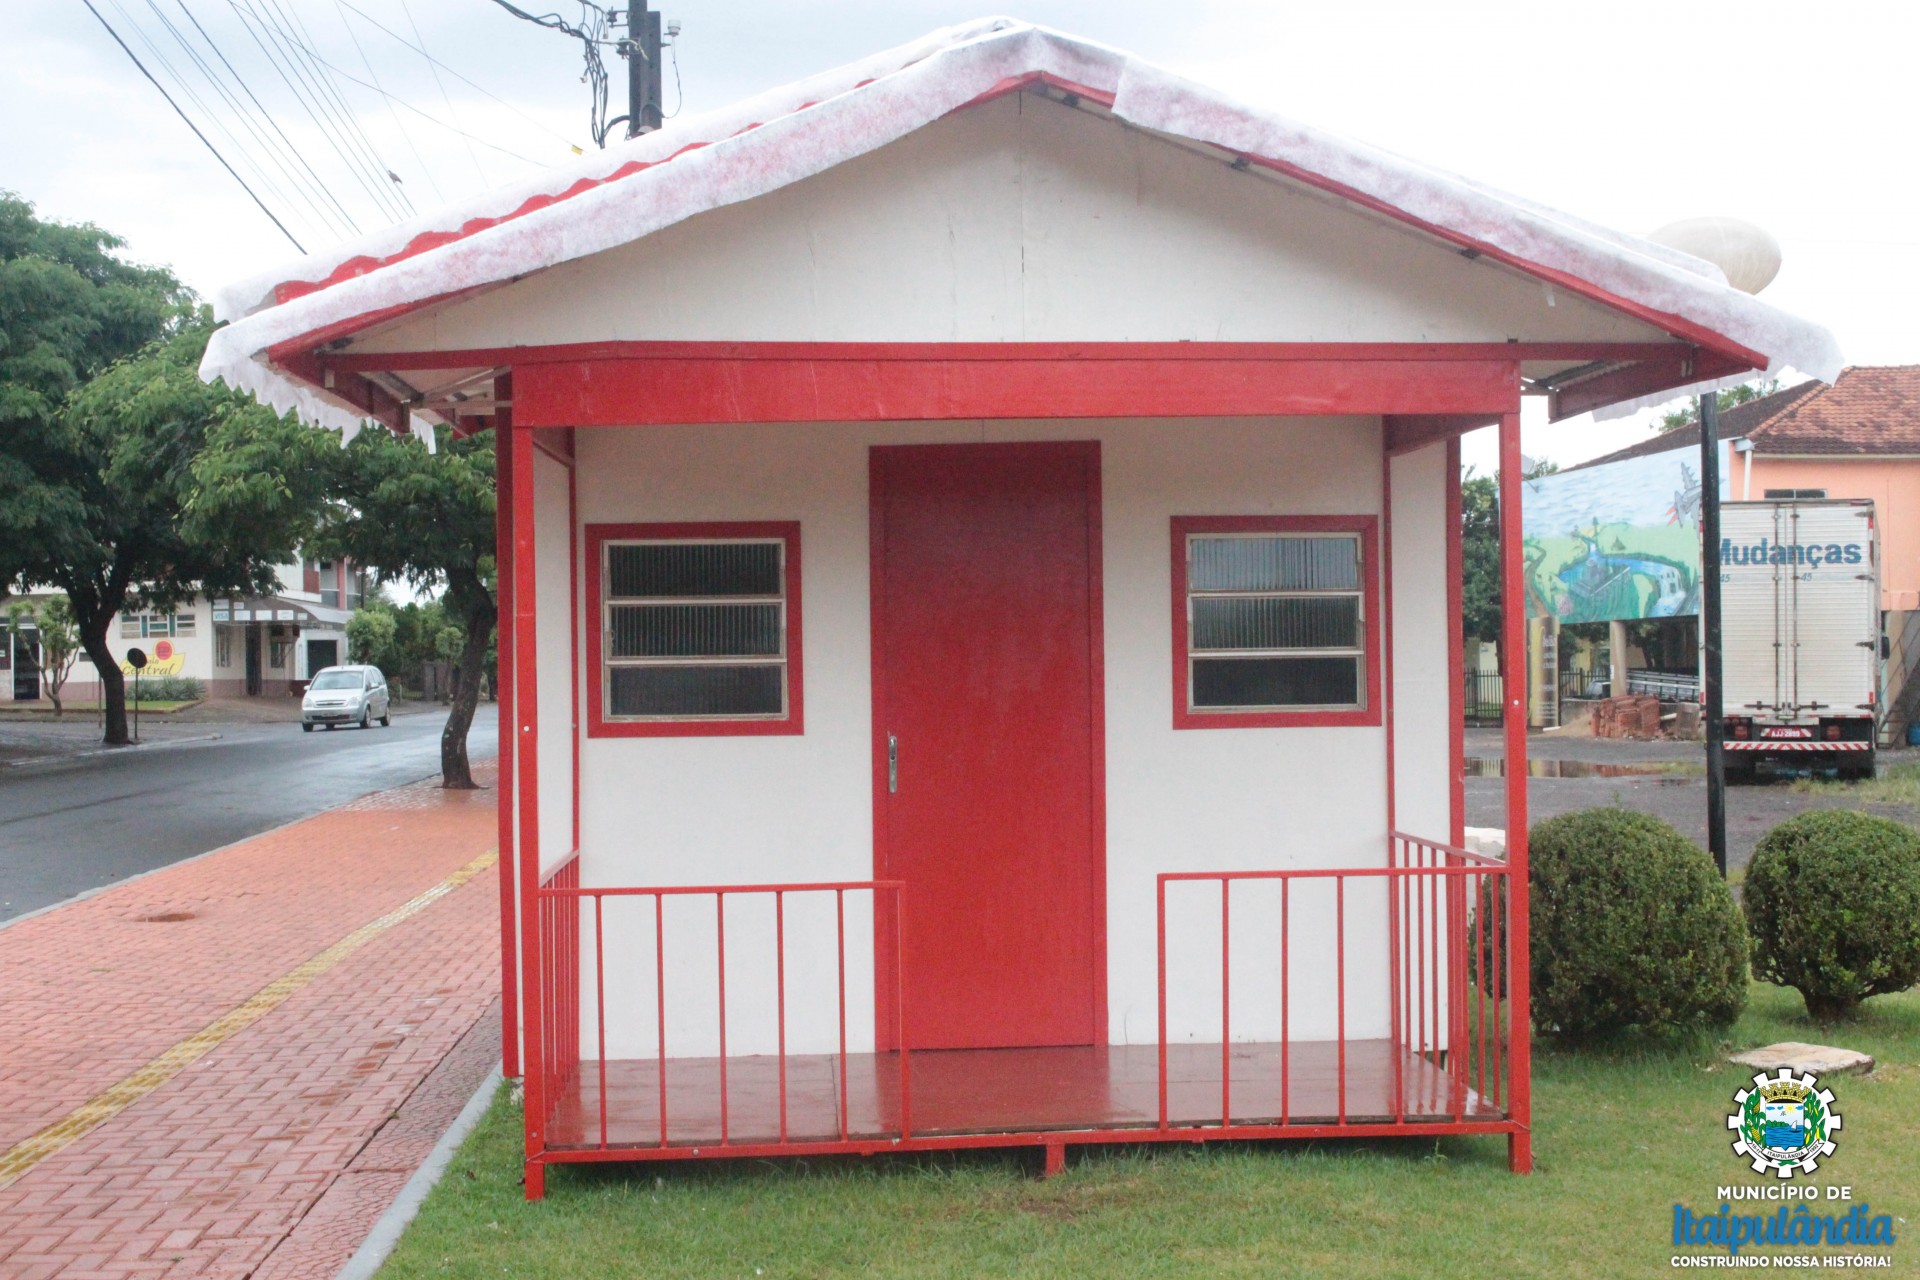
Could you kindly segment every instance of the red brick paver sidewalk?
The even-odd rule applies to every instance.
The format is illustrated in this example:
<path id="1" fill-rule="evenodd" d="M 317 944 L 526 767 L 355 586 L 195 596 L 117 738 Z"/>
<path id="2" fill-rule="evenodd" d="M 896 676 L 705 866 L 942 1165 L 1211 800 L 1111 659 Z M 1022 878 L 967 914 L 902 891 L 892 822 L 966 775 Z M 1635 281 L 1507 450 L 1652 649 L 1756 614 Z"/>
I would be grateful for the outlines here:
<path id="1" fill-rule="evenodd" d="M 33 1163 L 0 1190 L 0 1277 L 321 1276 L 338 1269 L 473 1086 L 476 1062 L 497 1061 L 498 1035 L 477 1027 L 497 990 L 497 882 L 492 867 L 474 865 L 495 847 L 494 792 L 450 793 L 425 783 L 373 796 L 0 931 L 0 1154 L 0 1181 L 46 1143 L 74 1130 L 74 1109 L 98 1099 L 124 1108 Z"/>

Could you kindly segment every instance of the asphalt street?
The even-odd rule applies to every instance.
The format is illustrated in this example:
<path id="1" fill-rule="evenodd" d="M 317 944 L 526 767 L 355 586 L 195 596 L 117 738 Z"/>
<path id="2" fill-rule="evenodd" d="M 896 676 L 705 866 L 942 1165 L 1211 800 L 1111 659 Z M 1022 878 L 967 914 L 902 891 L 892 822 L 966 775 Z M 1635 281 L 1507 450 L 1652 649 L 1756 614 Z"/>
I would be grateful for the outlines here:
<path id="1" fill-rule="evenodd" d="M 188 735 L 140 747 L 0 767 L 0 922 L 350 801 L 361 795 L 438 774 L 443 712 L 395 716 L 391 727 L 302 733 L 294 723 L 201 726 Z M 469 751 L 476 762 L 496 754 L 496 707 L 481 705 L 469 736 Z"/>

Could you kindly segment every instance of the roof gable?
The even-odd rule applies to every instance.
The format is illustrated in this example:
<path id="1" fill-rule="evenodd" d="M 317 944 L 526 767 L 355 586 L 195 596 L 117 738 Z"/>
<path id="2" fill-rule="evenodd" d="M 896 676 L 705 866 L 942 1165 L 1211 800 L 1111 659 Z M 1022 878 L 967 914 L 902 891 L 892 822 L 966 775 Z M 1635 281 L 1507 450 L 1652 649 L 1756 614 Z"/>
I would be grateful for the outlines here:
<path id="1" fill-rule="evenodd" d="M 1709 265 L 1276 115 L 1254 110 L 1111 49 L 1006 19 L 992 19 L 947 31 L 708 116 L 687 120 L 604 153 L 341 247 L 223 293 L 220 307 L 237 322 L 215 333 L 202 370 L 322 422 L 356 426 L 361 415 L 338 398 L 289 377 L 264 355 L 272 348 L 338 333 L 454 293 L 488 287 L 637 240 L 699 213 L 766 194 L 880 148 L 962 107 L 1042 79 L 1134 126 L 1217 148 L 1240 164 L 1278 173 L 1567 290 L 1648 320 L 1684 340 L 1749 363 L 1831 377 L 1840 362 L 1830 334 L 1728 288 Z"/>
<path id="2" fill-rule="evenodd" d="M 486 349 L 607 341 L 876 342 L 1648 343 L 1668 340 L 1656 327 L 1503 267 L 1463 257 L 1430 237 L 1282 178 L 1234 170 L 1209 154 L 1033 94 L 1016 94 L 953 113 L 877 151 L 757 198 L 701 213 L 652 235 L 390 323 L 353 341 L 354 353 Z"/>

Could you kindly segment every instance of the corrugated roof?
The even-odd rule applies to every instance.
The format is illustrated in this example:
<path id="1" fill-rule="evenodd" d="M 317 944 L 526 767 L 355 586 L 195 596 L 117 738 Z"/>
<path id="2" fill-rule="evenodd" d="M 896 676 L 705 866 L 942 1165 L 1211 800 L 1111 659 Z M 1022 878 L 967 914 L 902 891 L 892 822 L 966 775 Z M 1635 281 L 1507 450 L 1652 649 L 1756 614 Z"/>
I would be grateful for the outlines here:
<path id="1" fill-rule="evenodd" d="M 1718 437 L 1723 440 L 1749 438 L 1759 456 L 1859 456 L 1920 455 L 1920 365 L 1847 366 L 1832 386 L 1810 381 L 1723 411 L 1718 419 Z M 1660 435 L 1580 464 L 1574 471 L 1699 445 L 1695 431 L 1683 430 Z"/>
<path id="2" fill-rule="evenodd" d="M 1722 440 L 1737 439 L 1747 436 L 1757 427 L 1814 392 L 1828 389 L 1823 384 L 1809 381 L 1722 411 L 1718 418 L 1718 438 Z M 1698 432 L 1690 428 L 1660 434 L 1565 470 L 1579 470 L 1685 448 L 1698 448 Z"/>
<path id="3" fill-rule="evenodd" d="M 1049 85 L 1077 102 L 1092 103 L 1132 127 L 1198 143 L 1407 225 L 1447 243 L 1639 317 L 1676 337 L 1741 359 L 1830 377 L 1841 361 L 1829 332 L 1728 287 L 1720 270 L 1706 262 L 1273 113 L 1255 109 L 1103 45 L 1007 19 L 988 19 L 948 29 L 857 63 L 671 126 L 254 277 L 219 294 L 217 312 L 233 322 L 214 333 L 201 371 L 324 425 L 356 431 L 364 412 L 352 402 L 289 374 L 271 358 L 274 348 L 331 340 L 381 319 L 625 244 L 714 208 L 754 198 L 878 149 L 951 112 L 1030 85 Z"/>
<path id="4" fill-rule="evenodd" d="M 1920 365 L 1847 367 L 1833 386 L 1820 388 L 1752 429 L 1751 436 L 1760 455 L 1825 455 L 1860 456 L 1920 454 Z"/>

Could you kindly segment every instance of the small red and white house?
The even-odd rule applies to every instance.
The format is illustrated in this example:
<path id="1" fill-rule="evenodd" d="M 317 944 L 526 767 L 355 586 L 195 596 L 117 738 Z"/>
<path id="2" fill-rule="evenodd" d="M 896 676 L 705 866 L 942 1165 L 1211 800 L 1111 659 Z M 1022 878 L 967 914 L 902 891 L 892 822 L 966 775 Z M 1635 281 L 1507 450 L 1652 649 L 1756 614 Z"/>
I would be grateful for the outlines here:
<path id="1" fill-rule="evenodd" d="M 1463 848 L 1458 436 L 1486 424 L 1500 430 L 1508 653 L 1524 652 L 1517 486 L 1521 396 L 1544 395 L 1556 418 L 1787 364 L 1830 379 L 1840 362 L 1828 333 L 1735 291 L 1711 265 L 1254 109 L 1102 46 L 1002 18 L 971 24 L 665 129 L 234 288 L 204 370 L 330 427 L 493 431 L 498 439 L 502 621 L 501 932 L 507 1071 L 524 1075 L 528 1196 L 556 1163 L 1030 1145 L 1055 1169 L 1072 1143 L 1483 1133 L 1507 1136 L 1514 1170 L 1530 1166 L 1524 775 L 1510 776 L 1504 859 Z M 1519 684 L 1505 714 L 1510 757 L 1525 752 Z"/>

